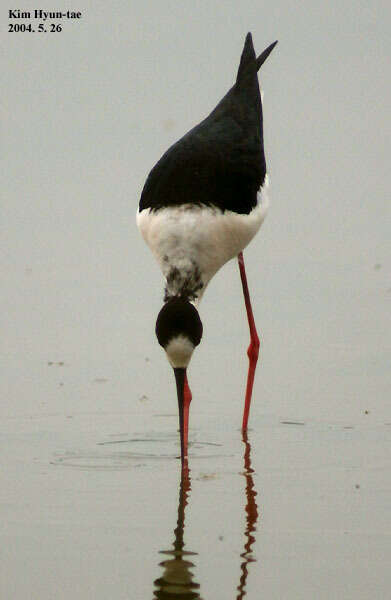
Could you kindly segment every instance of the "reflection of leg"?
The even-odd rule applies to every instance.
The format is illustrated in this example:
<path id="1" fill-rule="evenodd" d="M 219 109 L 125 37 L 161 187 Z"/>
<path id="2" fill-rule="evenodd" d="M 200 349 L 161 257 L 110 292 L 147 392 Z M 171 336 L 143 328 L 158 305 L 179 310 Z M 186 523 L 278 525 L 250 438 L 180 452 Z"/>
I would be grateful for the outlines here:
<path id="1" fill-rule="evenodd" d="M 238 261 L 244 297 L 250 333 L 250 344 L 247 351 L 249 359 L 249 364 L 246 389 L 244 412 L 243 415 L 242 430 L 246 432 L 247 428 L 250 407 L 254 380 L 256 366 L 258 358 L 260 342 L 258 337 L 253 314 L 248 287 L 242 251 L 238 256 Z"/>
<path id="2" fill-rule="evenodd" d="M 184 401 L 183 405 L 184 419 L 184 454 L 186 458 L 188 455 L 188 433 L 189 413 L 189 409 L 192 398 L 191 391 L 188 384 L 187 376 L 185 376 L 184 391 Z"/>
<path id="3" fill-rule="evenodd" d="M 254 471 L 251 464 L 251 446 L 247 436 L 247 431 L 242 431 L 242 439 L 245 446 L 244 455 L 244 474 L 246 481 L 245 493 L 246 495 L 245 504 L 246 526 L 244 533 L 245 541 L 243 551 L 240 555 L 243 559 L 240 567 L 241 573 L 240 578 L 240 582 L 237 588 L 239 592 L 235 600 L 243 600 L 246 595 L 246 587 L 249 570 L 249 564 L 256 560 L 252 553 L 252 548 L 255 541 L 255 535 L 258 517 L 258 507 L 256 501 L 257 492 L 256 491 L 253 477 Z"/>

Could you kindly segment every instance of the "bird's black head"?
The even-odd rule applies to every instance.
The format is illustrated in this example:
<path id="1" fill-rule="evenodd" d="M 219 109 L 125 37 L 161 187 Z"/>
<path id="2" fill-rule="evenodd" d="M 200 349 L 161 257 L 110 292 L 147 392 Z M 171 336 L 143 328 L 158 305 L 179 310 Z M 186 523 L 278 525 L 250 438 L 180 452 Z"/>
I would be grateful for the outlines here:
<path id="1" fill-rule="evenodd" d="M 190 360 L 193 350 L 201 342 L 203 328 L 202 323 L 197 310 L 187 299 L 180 297 L 175 297 L 168 300 L 159 312 L 156 323 L 156 335 L 159 343 L 165 350 L 169 361 L 173 368 L 186 368 Z"/>

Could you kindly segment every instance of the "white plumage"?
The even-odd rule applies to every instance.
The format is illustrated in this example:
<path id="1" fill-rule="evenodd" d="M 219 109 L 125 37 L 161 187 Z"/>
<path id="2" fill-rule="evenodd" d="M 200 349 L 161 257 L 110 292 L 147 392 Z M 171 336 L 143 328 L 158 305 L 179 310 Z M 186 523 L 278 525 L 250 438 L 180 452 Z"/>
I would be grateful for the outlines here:
<path id="1" fill-rule="evenodd" d="M 166 280 L 173 267 L 177 268 L 183 277 L 167 283 L 167 292 L 171 297 L 182 292 L 177 288 L 185 278 L 191 276 L 192 272 L 198 269 L 203 285 L 196 294 L 195 303 L 199 302 L 207 285 L 216 272 L 229 260 L 235 257 L 248 245 L 259 229 L 266 215 L 268 207 L 268 198 L 266 192 L 266 184 L 257 195 L 258 205 L 248 214 L 240 214 L 226 210 L 224 213 L 214 207 L 199 206 L 194 204 L 166 207 L 160 210 L 145 209 L 137 213 L 137 223 L 142 236 L 154 255 Z"/>

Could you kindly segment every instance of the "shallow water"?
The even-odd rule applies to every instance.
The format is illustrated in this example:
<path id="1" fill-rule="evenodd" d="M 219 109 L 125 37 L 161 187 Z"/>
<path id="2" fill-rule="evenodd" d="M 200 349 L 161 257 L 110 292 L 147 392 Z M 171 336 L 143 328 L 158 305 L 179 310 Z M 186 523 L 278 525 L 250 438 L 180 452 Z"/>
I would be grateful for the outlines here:
<path id="1" fill-rule="evenodd" d="M 2 487 L 1 491 L 3 555 L 2 597 L 61 598 L 258 598 L 261 592 L 270 598 L 380 598 L 389 581 L 388 556 L 390 548 L 389 517 L 391 424 L 295 421 L 262 415 L 244 441 L 237 429 L 211 423 L 206 414 L 195 416 L 196 425 L 190 429 L 190 471 L 181 478 L 176 415 L 160 417 L 156 429 L 151 429 L 151 417 L 128 413 L 99 415 L 95 413 L 67 415 L 29 415 L 2 420 Z M 132 422 L 133 432 L 125 431 L 126 422 Z"/>
<path id="2" fill-rule="evenodd" d="M 103 312 L 98 305 L 83 305 L 83 296 L 96 277 L 85 271 L 86 280 L 73 290 L 71 310 L 80 308 L 83 318 L 75 324 L 65 302 L 57 312 L 64 274 L 50 275 L 42 267 L 31 273 L 9 269 L 9 304 L 5 329 L 8 346 L 4 354 L 0 419 L 0 506 L 2 519 L 1 598 L 93 600 L 186 597 L 222 600 L 228 598 L 309 600 L 334 598 L 383 600 L 390 586 L 391 418 L 389 401 L 390 373 L 386 367 L 389 350 L 386 332 L 389 322 L 387 282 L 382 270 L 302 261 L 303 278 L 284 261 L 256 276 L 256 265 L 249 249 L 248 269 L 262 342 L 247 443 L 239 430 L 243 406 L 248 333 L 236 264 L 227 265 L 208 290 L 202 306 L 205 336 L 190 365 L 189 379 L 193 394 L 190 417 L 189 478 L 181 481 L 177 405 L 174 377 L 153 335 L 153 322 L 160 300 L 146 296 L 143 303 L 124 290 L 119 309 Z M 50 308 L 43 319 L 37 311 L 37 298 L 43 288 Z M 282 291 L 294 285 L 301 293 L 285 302 Z M 13 295 L 13 289 L 28 288 L 29 296 Z M 215 306 L 214 301 L 225 296 L 224 311 Z M 116 275 L 119 281 L 126 281 L 125 271 Z"/>

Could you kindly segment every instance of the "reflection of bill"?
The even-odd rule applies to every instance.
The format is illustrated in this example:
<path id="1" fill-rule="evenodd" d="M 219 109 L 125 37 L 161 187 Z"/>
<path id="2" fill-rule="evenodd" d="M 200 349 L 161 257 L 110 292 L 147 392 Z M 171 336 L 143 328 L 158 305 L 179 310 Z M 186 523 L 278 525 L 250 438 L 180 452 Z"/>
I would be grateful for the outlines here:
<path id="1" fill-rule="evenodd" d="M 255 500 L 257 493 L 255 489 L 254 483 L 252 475 L 254 471 L 251 466 L 251 446 L 247 436 L 247 432 L 243 432 L 243 442 L 245 446 L 244 459 L 244 474 L 246 481 L 246 504 L 245 508 L 246 516 L 245 542 L 243 551 L 241 554 L 242 557 L 240 582 L 237 588 L 238 591 L 237 600 L 242 600 L 246 594 L 245 590 L 248 574 L 249 563 L 254 562 L 256 559 L 251 555 L 252 547 L 255 541 L 255 534 L 258 515 L 258 508 Z"/>
<path id="2" fill-rule="evenodd" d="M 195 565 L 186 557 L 196 556 L 197 553 L 184 550 L 185 545 L 184 541 L 185 509 L 188 503 L 189 495 L 191 490 L 189 470 L 185 468 L 182 471 L 179 497 L 177 526 L 174 532 L 175 537 L 173 545 L 173 549 L 160 552 L 173 557 L 160 563 L 164 570 L 163 575 L 154 582 L 157 589 L 154 592 L 154 597 L 161 600 L 181 599 L 186 600 L 201 599 L 198 592 L 199 584 L 193 581 L 193 574 L 190 569 Z"/>

